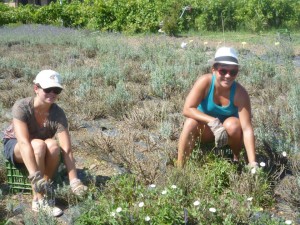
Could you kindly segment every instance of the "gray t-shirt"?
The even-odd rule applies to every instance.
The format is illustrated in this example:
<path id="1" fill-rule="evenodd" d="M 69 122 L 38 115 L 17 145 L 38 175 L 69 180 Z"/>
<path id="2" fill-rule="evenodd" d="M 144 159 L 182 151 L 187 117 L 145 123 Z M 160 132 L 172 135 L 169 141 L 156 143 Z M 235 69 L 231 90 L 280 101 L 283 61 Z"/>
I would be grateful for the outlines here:
<path id="1" fill-rule="evenodd" d="M 22 99 L 17 100 L 12 109 L 12 113 L 13 117 L 26 123 L 29 131 L 30 139 L 40 139 L 45 140 L 49 138 L 53 138 L 55 134 L 63 131 L 68 129 L 68 124 L 67 119 L 63 110 L 56 104 L 52 104 L 50 108 L 48 117 L 42 127 L 39 126 L 36 120 L 34 113 L 34 97 L 30 97 Z M 15 138 L 13 123 L 4 131 L 4 138 Z"/>

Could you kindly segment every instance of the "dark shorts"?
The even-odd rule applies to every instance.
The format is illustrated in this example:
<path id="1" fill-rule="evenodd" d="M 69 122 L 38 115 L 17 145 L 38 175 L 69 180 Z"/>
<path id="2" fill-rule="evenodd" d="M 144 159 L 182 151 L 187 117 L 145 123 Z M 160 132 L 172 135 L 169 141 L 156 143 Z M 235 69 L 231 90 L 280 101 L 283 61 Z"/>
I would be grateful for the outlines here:
<path id="1" fill-rule="evenodd" d="M 14 152 L 15 146 L 17 143 L 17 139 L 13 138 L 11 139 L 4 139 L 4 143 L 3 141 L 4 147 L 4 155 L 7 160 L 11 162 L 12 162 L 12 163 L 16 168 L 20 168 L 24 167 L 24 164 L 22 163 L 15 163 L 14 160 Z"/>

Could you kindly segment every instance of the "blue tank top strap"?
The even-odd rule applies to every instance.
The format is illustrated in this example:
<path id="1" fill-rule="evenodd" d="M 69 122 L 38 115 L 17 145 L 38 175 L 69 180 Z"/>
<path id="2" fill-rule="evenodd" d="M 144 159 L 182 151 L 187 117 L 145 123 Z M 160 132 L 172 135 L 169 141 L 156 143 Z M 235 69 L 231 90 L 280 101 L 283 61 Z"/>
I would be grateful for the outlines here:
<path id="1" fill-rule="evenodd" d="M 212 76 L 211 84 L 207 95 L 209 99 L 212 95 L 212 100 L 213 100 L 214 89 L 215 79 L 216 79 L 214 73 Z M 212 91 L 212 94 L 211 93 Z"/>
<path id="2" fill-rule="evenodd" d="M 230 95 L 230 103 L 233 104 L 234 104 L 234 97 L 236 90 L 236 81 L 234 81 L 231 88 Z"/>

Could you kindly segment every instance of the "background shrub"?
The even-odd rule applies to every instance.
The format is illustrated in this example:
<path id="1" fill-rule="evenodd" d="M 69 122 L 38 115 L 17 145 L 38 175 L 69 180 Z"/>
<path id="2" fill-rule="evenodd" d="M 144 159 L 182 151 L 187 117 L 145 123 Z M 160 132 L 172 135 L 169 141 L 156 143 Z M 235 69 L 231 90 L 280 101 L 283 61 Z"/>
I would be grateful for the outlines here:
<path id="1" fill-rule="evenodd" d="M 202 31 L 222 31 L 223 29 L 227 31 L 242 30 L 257 32 L 272 29 L 284 28 L 293 29 L 299 28 L 299 1 L 293 0 L 284 1 L 280 0 L 265 0 L 267 1 L 254 0 L 244 1 L 246 0 L 228 1 L 219 0 L 213 1 L 197 0 L 180 2 L 172 0 L 168 0 L 163 2 L 156 0 L 122 0 L 118 1 L 114 0 L 86 0 L 82 1 L 58 1 L 42 7 L 38 6 L 27 5 L 16 8 L 10 8 L 1 3 L 0 12 L 0 25 L 12 23 L 22 23 L 27 24 L 31 23 L 61 25 L 68 27 L 81 28 L 86 28 L 94 30 L 121 32 L 132 34 L 135 33 L 142 33 L 157 32 L 161 24 L 164 31 L 169 35 L 177 35 L 182 32 L 195 30 Z"/>

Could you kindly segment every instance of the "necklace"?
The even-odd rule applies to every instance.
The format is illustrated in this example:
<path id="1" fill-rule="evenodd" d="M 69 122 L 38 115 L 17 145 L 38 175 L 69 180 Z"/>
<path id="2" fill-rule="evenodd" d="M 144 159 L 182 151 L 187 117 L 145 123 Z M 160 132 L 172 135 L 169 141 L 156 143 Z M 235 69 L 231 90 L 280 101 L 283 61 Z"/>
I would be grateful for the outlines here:
<path id="1" fill-rule="evenodd" d="M 43 127 L 46 127 L 48 119 L 49 113 L 50 112 L 39 112 L 38 110 L 34 110 L 36 120 L 39 125 Z"/>

